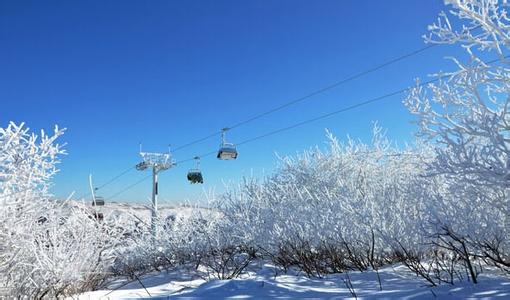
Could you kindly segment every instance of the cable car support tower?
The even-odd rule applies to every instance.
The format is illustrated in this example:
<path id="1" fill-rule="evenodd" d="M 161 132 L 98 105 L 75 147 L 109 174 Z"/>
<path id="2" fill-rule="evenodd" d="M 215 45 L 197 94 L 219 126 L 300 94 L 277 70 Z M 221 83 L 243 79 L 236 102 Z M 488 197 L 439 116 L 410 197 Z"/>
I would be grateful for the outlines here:
<path id="1" fill-rule="evenodd" d="M 151 233 L 155 239 L 158 233 L 157 228 L 158 208 L 157 204 L 158 190 L 158 173 L 159 173 L 168 169 L 175 165 L 175 164 L 172 160 L 170 152 L 170 146 L 168 153 L 142 152 L 142 147 L 140 143 L 140 149 L 139 153 L 142 159 L 142 161 L 136 165 L 136 169 L 140 171 L 144 171 L 148 168 L 152 168 L 152 196 L 151 219 Z"/>

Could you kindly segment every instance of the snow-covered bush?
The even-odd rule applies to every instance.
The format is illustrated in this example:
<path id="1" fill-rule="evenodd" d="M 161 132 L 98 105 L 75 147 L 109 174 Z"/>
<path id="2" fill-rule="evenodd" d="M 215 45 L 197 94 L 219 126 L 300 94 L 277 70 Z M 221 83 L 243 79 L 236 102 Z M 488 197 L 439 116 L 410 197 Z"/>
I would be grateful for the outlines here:
<path id="1" fill-rule="evenodd" d="M 40 136 L 29 133 L 29 129 L 24 126 L 11 123 L 5 128 L 0 128 L 0 269 L 1 297 L 26 297 L 31 298 L 54 297 L 94 288 L 105 278 L 111 263 L 115 240 L 115 236 L 105 224 L 99 224 L 87 210 L 69 202 L 54 200 L 48 192 L 52 176 L 57 172 L 56 165 L 59 161 L 59 156 L 65 153 L 61 145 L 55 143 L 57 139 L 64 131 L 56 127 L 53 135 L 49 136 L 42 131 Z"/>
<path id="2" fill-rule="evenodd" d="M 259 182 L 254 179 L 245 179 L 240 186 L 227 192 L 223 197 L 219 206 L 230 229 L 231 239 L 257 247 L 264 253 L 273 255 L 277 261 L 285 260 L 291 263 L 306 263 L 315 266 L 315 273 L 339 271 L 340 267 L 363 269 L 376 267 L 393 251 L 391 245 L 396 241 L 410 245 L 419 245 L 424 243 L 423 227 L 430 223 L 428 217 L 424 212 L 428 209 L 426 203 L 434 196 L 435 182 L 421 176 L 423 161 L 430 159 L 426 150 L 407 149 L 402 150 L 392 146 L 384 136 L 379 128 L 375 126 L 374 139 L 371 146 L 351 139 L 345 145 L 329 134 L 329 151 L 313 149 L 295 157 L 282 158 L 280 166 L 273 175 Z M 288 258 L 277 256 L 279 252 Z M 304 265 L 304 269 L 313 269 Z"/>
<path id="3" fill-rule="evenodd" d="M 192 271 L 196 271 L 205 277 L 209 278 L 208 273 L 225 278 L 229 277 L 230 267 L 236 268 L 236 262 L 230 266 L 221 263 L 221 257 L 232 250 L 239 249 L 239 241 L 230 239 L 230 227 L 225 224 L 218 210 L 195 207 L 186 208 L 188 214 L 171 215 L 167 218 L 159 220 L 157 225 L 160 229 L 156 238 L 152 235 L 149 224 L 131 214 L 131 222 L 124 220 L 125 224 L 130 224 L 126 231 L 130 233 L 125 236 L 118 248 L 118 254 L 113 267 L 113 272 L 117 275 L 126 276 L 133 278 L 145 273 L 164 270 L 176 266 L 187 267 Z M 203 274 L 197 271 L 200 267 L 205 267 Z M 223 271 L 215 272 L 222 267 Z M 238 274 L 233 271 L 234 276 Z M 218 258 L 220 262 L 216 262 Z"/>
<path id="4" fill-rule="evenodd" d="M 204 278 L 232 279 L 238 277 L 255 257 L 255 249 L 243 239 L 238 238 L 233 235 L 236 224 L 230 223 L 228 219 L 224 218 L 223 213 L 216 207 L 210 208 L 194 208 L 190 216 L 176 218 L 172 225 L 166 233 L 166 244 L 161 248 L 168 250 L 176 263 L 194 268 L 198 275 Z"/>

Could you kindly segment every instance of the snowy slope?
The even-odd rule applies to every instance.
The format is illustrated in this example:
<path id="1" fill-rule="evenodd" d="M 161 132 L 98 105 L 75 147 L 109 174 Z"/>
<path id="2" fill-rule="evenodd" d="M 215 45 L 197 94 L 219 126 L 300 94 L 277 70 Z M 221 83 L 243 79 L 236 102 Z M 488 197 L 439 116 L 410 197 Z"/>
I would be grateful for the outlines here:
<path id="1" fill-rule="evenodd" d="M 103 213 L 106 218 L 116 217 L 125 218 L 129 218 L 129 216 L 135 216 L 145 222 L 150 222 L 151 212 L 150 203 L 145 204 L 137 203 L 107 202 L 106 202 L 104 206 L 93 207 L 90 202 L 69 201 L 70 204 L 92 211 L 96 210 Z M 162 203 L 158 205 L 158 215 L 162 220 L 166 219 L 170 215 L 186 217 L 190 215 L 193 211 L 202 210 L 200 209 L 206 210 L 206 208 L 195 207 L 179 205 L 173 205 L 166 203 Z"/>
<path id="2" fill-rule="evenodd" d="M 401 266 L 389 267 L 380 270 L 383 291 L 379 290 L 376 272 L 354 272 L 347 274 L 335 274 L 322 279 L 312 279 L 299 274 L 275 276 L 274 268 L 266 264 L 259 272 L 247 274 L 242 278 L 230 280 L 214 280 L 208 281 L 198 278 L 193 278 L 182 271 L 145 276 L 141 279 L 147 291 L 137 282 L 126 283 L 120 282 L 116 283 L 118 290 L 103 290 L 85 293 L 74 298 L 83 299 L 337 299 L 354 298 L 346 284 L 347 276 L 350 278 L 354 291 L 359 299 L 490 299 L 510 299 L 510 280 L 491 274 L 480 274 L 480 283 L 476 285 L 466 282 L 460 283 L 453 286 L 445 285 L 434 288 L 427 287 L 423 281 L 408 272 L 406 268 Z"/>

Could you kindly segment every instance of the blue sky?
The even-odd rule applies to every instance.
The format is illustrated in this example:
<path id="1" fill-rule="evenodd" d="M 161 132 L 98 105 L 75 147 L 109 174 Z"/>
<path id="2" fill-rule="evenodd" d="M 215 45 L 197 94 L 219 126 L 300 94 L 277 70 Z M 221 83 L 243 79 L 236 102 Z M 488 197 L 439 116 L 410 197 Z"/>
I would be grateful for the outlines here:
<path id="1" fill-rule="evenodd" d="M 24 122 L 32 129 L 51 129 L 55 123 L 68 129 L 62 141 L 67 143 L 68 155 L 64 157 L 55 181 L 54 193 L 62 198 L 74 191 L 80 195 L 88 190 L 88 175 L 91 171 L 98 185 L 138 162 L 138 143 L 142 142 L 146 151 L 166 151 L 168 144 L 178 146 L 216 131 L 332 83 L 343 78 L 424 46 L 422 35 L 444 7 L 440 0 L 390 1 L 45 1 L 0 1 L 0 125 L 5 126 L 9 121 Z M 386 128 L 390 138 L 401 144 L 412 141 L 415 130 L 411 117 L 402 104 L 401 95 L 240 147 L 238 160 L 223 162 L 212 157 L 202 160 L 205 185 L 190 185 L 184 176 L 192 164 L 183 164 L 160 175 L 160 200 L 172 202 L 201 199 L 202 191 L 223 191 L 223 182 L 234 182 L 244 175 L 269 173 L 275 164 L 275 154 L 293 154 L 315 145 L 325 145 L 325 127 L 341 138 L 348 136 L 369 140 L 374 120 Z M 457 50 L 442 45 L 401 62 L 229 132 L 229 139 L 235 143 L 290 124 L 412 85 L 415 78 L 453 67 L 443 58 Z M 216 149 L 219 143 L 219 136 L 175 153 L 177 161 Z M 148 174 L 133 170 L 99 192 L 106 197 Z M 146 201 L 150 195 L 150 180 L 117 197 L 114 201 Z"/>

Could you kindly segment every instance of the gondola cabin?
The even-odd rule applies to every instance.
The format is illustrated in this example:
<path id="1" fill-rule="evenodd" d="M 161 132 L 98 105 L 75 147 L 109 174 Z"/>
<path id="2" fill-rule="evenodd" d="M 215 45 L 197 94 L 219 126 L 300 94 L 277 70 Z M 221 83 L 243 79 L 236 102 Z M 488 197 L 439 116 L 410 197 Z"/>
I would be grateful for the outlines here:
<path id="1" fill-rule="evenodd" d="M 193 184 L 198 183 L 203 184 L 203 177 L 201 171 L 196 169 L 191 169 L 193 170 L 189 170 L 187 176 L 188 181 Z"/>
<path id="2" fill-rule="evenodd" d="M 238 154 L 235 145 L 226 141 L 226 131 L 230 130 L 228 128 L 223 128 L 221 134 L 221 142 L 219 150 L 217 154 L 217 158 L 221 160 L 232 160 L 236 159 Z"/>
<path id="3" fill-rule="evenodd" d="M 223 160 L 232 160 L 236 159 L 238 154 L 236 148 L 234 144 L 228 143 L 224 143 L 226 144 L 222 144 L 218 152 L 217 157 L 218 159 Z"/>

